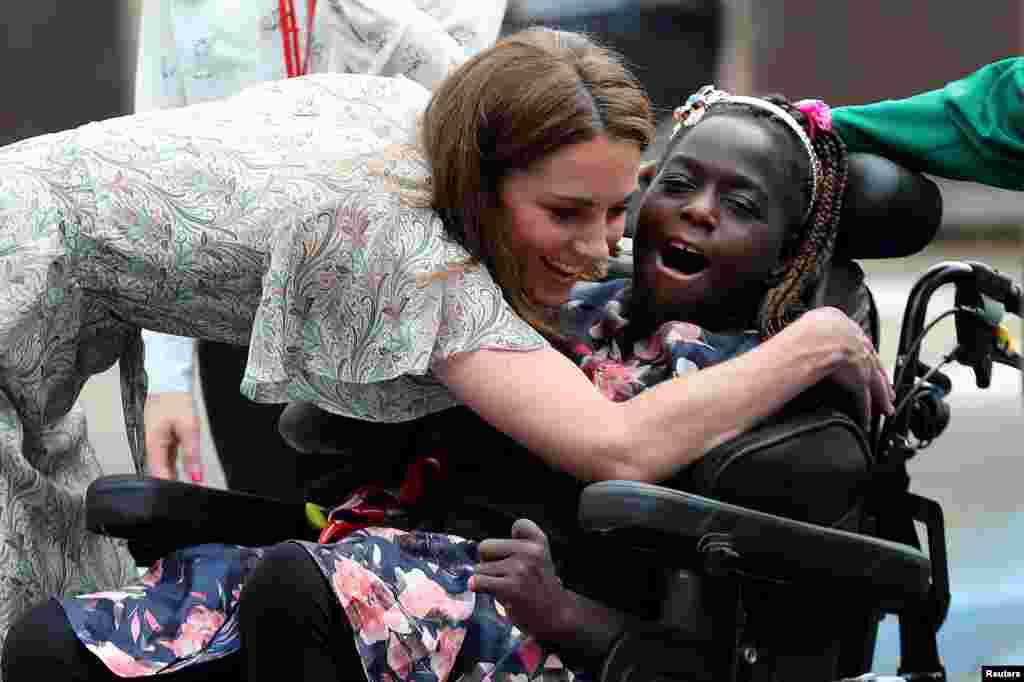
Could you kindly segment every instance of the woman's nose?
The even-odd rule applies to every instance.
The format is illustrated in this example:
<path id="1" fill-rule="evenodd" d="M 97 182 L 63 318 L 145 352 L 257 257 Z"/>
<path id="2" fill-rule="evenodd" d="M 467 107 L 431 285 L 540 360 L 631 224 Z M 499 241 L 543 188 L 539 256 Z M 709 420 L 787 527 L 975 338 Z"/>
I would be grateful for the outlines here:
<path id="1" fill-rule="evenodd" d="M 578 255 L 586 259 L 595 260 L 607 259 L 610 254 L 610 247 L 614 229 L 613 225 L 603 220 L 596 220 L 586 227 L 588 228 L 574 241 L 574 248 Z"/>

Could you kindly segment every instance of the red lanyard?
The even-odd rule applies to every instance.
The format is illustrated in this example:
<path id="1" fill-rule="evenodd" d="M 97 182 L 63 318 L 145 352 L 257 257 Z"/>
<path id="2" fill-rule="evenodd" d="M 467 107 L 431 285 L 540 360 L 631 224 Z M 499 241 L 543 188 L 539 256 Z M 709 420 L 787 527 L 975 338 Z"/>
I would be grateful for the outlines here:
<path id="1" fill-rule="evenodd" d="M 305 75 L 308 71 L 312 40 L 313 23 L 316 7 L 316 0 L 307 0 L 306 42 L 305 59 L 301 59 L 299 47 L 299 33 L 293 0 L 279 0 L 280 24 L 282 35 L 284 56 L 287 74 L 288 78 Z"/>

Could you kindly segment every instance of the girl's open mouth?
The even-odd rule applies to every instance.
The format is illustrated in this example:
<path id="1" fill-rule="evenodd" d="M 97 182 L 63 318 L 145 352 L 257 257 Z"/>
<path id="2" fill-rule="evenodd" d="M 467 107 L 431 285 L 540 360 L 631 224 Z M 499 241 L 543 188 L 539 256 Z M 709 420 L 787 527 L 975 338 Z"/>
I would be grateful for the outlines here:
<path id="1" fill-rule="evenodd" d="M 668 268 L 689 276 L 697 274 L 709 266 L 709 259 L 692 246 L 681 242 L 674 242 L 665 246 L 661 254 L 662 263 Z"/>

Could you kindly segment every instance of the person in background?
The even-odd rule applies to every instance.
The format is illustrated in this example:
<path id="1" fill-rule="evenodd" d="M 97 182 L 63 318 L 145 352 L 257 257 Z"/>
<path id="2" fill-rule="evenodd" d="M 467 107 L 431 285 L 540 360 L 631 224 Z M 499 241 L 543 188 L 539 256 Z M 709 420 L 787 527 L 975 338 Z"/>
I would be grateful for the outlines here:
<path id="1" fill-rule="evenodd" d="M 952 179 L 971 181 L 1011 190 L 1024 191 L 1024 57 L 1009 57 L 984 66 L 938 89 L 902 99 L 835 108 L 832 122 L 851 150 L 869 152 L 890 158 L 910 169 Z"/>

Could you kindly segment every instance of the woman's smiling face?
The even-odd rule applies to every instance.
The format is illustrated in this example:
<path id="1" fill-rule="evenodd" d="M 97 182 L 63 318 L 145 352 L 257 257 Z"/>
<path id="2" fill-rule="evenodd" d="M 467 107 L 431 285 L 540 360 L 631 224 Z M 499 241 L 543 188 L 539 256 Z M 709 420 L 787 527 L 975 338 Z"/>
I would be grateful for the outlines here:
<path id="1" fill-rule="evenodd" d="M 799 223 L 803 208 L 793 189 L 794 177 L 786 169 L 793 152 L 764 121 L 728 114 L 712 115 L 684 134 L 654 175 L 653 170 L 644 177 L 649 183 L 638 208 L 635 235 L 635 301 L 656 320 L 682 319 L 713 328 L 749 322 L 769 278 L 779 265 L 786 234 Z"/>
<path id="2" fill-rule="evenodd" d="M 618 241 L 624 230 L 627 198 L 636 188 L 641 149 L 635 143 L 610 140 L 602 136 L 589 141 L 564 147 L 527 170 L 510 173 L 499 184 L 498 195 L 501 218 L 508 235 L 508 247 L 517 262 L 526 294 L 535 303 L 550 306 L 560 305 L 568 299 L 570 290 L 583 274 L 609 257 L 609 245 Z"/>

